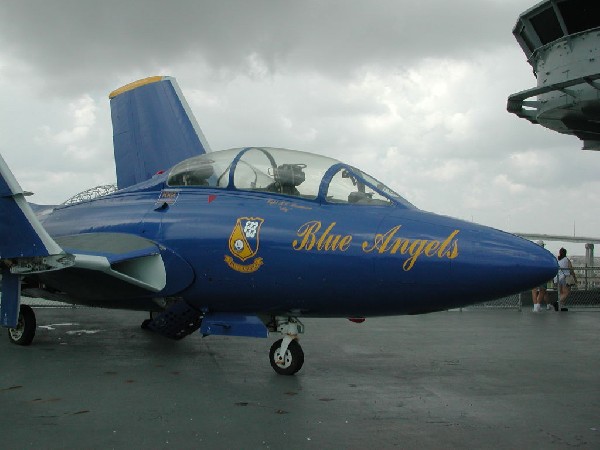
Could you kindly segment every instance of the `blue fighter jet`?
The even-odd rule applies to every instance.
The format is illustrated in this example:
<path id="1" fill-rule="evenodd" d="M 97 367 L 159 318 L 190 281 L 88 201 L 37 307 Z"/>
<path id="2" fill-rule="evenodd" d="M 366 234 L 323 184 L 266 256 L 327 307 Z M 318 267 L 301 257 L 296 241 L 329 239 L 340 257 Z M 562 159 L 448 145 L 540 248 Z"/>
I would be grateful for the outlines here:
<path id="1" fill-rule="evenodd" d="M 420 210 L 377 179 L 350 165 L 324 156 L 279 148 L 249 147 L 212 152 L 172 77 L 151 77 L 125 86 L 110 94 L 118 187 L 101 196 L 82 196 L 58 206 L 29 205 L 24 192 L 1 157 L 0 162 L 0 266 L 3 274 L 0 318 L 13 344 L 30 345 L 37 324 L 31 307 L 21 304 L 21 295 L 90 306 L 148 311 L 149 317 L 141 327 L 178 340 L 190 334 L 266 337 L 271 333 L 282 333 L 269 352 L 270 363 L 277 373 L 291 376 L 301 368 L 305 359 L 297 337 L 304 332 L 302 317 L 344 317 L 357 321 L 373 316 L 420 314 L 460 307 L 527 290 L 552 278 L 558 272 L 555 256 L 534 243 L 502 231 Z"/>

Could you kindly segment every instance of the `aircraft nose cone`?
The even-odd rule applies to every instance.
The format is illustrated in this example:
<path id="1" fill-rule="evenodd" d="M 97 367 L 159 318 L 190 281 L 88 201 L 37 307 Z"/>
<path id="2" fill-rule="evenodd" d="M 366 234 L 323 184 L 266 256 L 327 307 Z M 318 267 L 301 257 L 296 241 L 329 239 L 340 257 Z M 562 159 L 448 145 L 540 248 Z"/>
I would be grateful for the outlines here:
<path id="1" fill-rule="evenodd" d="M 486 229 L 474 230 L 465 244 L 463 256 L 469 256 L 463 259 L 473 261 L 473 265 L 468 264 L 457 268 L 458 280 L 469 278 L 468 271 L 473 283 L 471 287 L 477 286 L 485 292 L 484 296 L 490 299 L 502 297 L 524 291 L 540 285 L 552 279 L 558 271 L 558 264 L 556 259 L 550 252 L 528 240 L 496 230 Z"/>
<path id="2" fill-rule="evenodd" d="M 522 242 L 516 243 L 514 247 L 515 255 L 514 254 L 516 268 L 522 275 L 522 283 L 525 288 L 534 287 L 551 279 L 557 274 L 558 268 L 557 260 L 553 254 L 538 245 L 524 239 L 519 238 Z"/>

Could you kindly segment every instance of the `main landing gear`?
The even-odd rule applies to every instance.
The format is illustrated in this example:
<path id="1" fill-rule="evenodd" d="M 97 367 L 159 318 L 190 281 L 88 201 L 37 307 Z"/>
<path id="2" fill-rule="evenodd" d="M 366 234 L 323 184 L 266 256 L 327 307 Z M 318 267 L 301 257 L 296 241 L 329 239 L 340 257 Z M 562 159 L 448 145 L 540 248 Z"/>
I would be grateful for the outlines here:
<path id="1" fill-rule="evenodd" d="M 35 314 L 30 306 L 26 305 L 21 305 L 16 328 L 8 328 L 8 337 L 11 342 L 17 345 L 27 346 L 31 344 L 34 338 L 37 324 Z"/>
<path id="2" fill-rule="evenodd" d="M 304 353 L 298 341 L 298 334 L 303 333 L 304 329 L 303 325 L 297 318 L 291 317 L 275 317 L 275 326 L 273 331 L 278 331 L 285 336 L 277 341 L 272 345 L 269 354 L 270 363 L 277 374 L 284 375 L 292 375 L 300 370 L 304 362 Z"/>

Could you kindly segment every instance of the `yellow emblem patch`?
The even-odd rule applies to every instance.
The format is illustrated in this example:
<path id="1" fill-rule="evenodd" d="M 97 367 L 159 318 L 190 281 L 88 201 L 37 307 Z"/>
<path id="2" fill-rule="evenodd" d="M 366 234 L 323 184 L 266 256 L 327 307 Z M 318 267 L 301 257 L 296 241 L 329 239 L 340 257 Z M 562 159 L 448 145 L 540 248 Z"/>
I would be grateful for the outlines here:
<path id="1" fill-rule="evenodd" d="M 233 256 L 241 261 L 242 263 L 256 256 L 259 248 L 260 236 L 260 229 L 264 221 L 262 218 L 250 217 L 242 217 L 237 219 L 236 223 L 229 239 L 229 250 Z M 256 258 L 248 264 L 241 264 L 237 262 L 229 255 L 225 255 L 225 261 L 228 265 L 232 269 L 242 273 L 251 273 L 257 271 L 263 263 L 262 258 Z"/>

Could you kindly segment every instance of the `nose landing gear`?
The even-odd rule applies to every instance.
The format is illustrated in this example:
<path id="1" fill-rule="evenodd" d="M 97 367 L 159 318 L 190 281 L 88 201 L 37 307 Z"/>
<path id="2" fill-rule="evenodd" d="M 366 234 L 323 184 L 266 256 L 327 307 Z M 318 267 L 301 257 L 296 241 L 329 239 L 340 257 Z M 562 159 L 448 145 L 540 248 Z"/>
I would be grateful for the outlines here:
<path id="1" fill-rule="evenodd" d="M 284 351 L 283 349 L 283 339 L 278 339 L 272 346 L 270 350 L 270 361 L 271 365 L 276 372 L 281 375 L 292 375 L 300 370 L 304 362 L 304 354 L 302 349 L 297 340 L 292 340 Z"/>
<path id="2" fill-rule="evenodd" d="M 270 364 L 277 374 L 284 375 L 292 375 L 300 370 L 304 362 L 304 353 L 298 341 L 298 334 L 303 333 L 304 329 L 303 325 L 297 318 L 291 317 L 275 317 L 276 330 L 283 334 L 283 338 L 276 341 L 272 346 L 269 353 Z"/>

